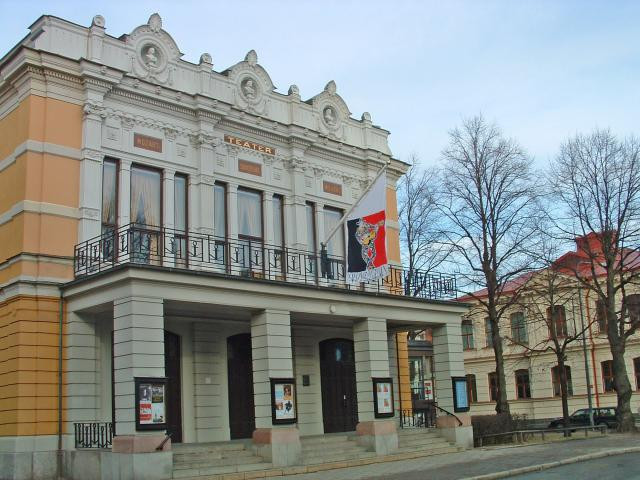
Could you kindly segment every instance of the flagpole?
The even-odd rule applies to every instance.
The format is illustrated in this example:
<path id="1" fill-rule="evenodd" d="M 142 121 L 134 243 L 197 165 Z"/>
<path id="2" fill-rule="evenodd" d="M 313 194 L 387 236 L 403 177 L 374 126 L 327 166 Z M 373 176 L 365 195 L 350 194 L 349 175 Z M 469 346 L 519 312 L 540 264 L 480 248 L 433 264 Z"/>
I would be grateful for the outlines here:
<path id="1" fill-rule="evenodd" d="M 343 224 L 348 216 L 355 209 L 377 181 L 386 171 L 391 162 L 392 161 L 388 160 L 367 187 L 356 202 L 350 207 L 331 231 L 329 235 L 325 237 L 324 242 L 321 242 L 321 250 L 320 254 L 321 260 L 320 262 L 321 266 L 321 274 L 324 276 L 328 270 L 329 261 L 326 246 L 329 241 Z"/>
<path id="2" fill-rule="evenodd" d="M 387 160 L 387 162 L 380 170 L 377 174 L 375 178 L 373 179 L 357 201 L 350 207 L 331 231 L 329 235 L 326 237 L 324 242 L 321 242 L 321 246 L 326 246 L 329 241 L 335 234 L 346 219 L 349 214 L 358 206 L 361 201 L 370 190 L 375 183 L 387 169 L 391 162 Z"/>

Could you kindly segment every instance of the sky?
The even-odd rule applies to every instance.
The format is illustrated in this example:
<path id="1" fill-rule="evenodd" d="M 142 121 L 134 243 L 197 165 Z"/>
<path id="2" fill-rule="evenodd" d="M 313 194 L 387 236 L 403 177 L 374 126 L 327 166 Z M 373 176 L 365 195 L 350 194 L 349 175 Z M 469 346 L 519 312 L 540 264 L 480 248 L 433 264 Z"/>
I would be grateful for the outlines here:
<path id="1" fill-rule="evenodd" d="M 619 135 L 640 134 L 640 1 L 479 1 L 377 1 L 373 0 L 223 1 L 58 1 L 0 0 L 0 57 L 28 33 L 28 27 L 42 14 L 52 14 L 88 27 L 96 13 L 105 16 L 107 33 L 117 37 L 146 22 L 151 14 L 158 11 L 163 20 L 163 28 L 175 39 L 185 60 L 197 63 L 203 52 L 212 54 L 215 71 L 221 71 L 243 59 L 248 51 L 255 48 L 259 62 L 270 75 L 279 92 L 286 93 L 291 84 L 298 85 L 303 100 L 318 94 L 331 79 L 355 118 L 370 111 L 373 123 L 391 131 L 390 144 L 394 157 L 404 160 L 415 153 L 425 165 L 436 164 L 448 140 L 448 132 L 468 117 L 481 113 L 500 126 L 505 135 L 516 139 L 541 167 L 555 156 L 560 145 L 568 136 L 598 128 L 609 128 Z"/>

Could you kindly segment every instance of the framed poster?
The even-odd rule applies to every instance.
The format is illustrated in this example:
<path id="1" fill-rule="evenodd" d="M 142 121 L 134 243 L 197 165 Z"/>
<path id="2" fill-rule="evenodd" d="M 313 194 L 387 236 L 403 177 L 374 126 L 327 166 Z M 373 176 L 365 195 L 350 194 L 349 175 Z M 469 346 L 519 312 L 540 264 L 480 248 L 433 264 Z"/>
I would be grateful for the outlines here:
<path id="1" fill-rule="evenodd" d="M 424 380 L 424 392 L 425 400 L 434 400 L 433 384 L 433 380 Z"/>
<path id="2" fill-rule="evenodd" d="M 297 412 L 295 392 L 295 380 L 292 378 L 271 378 L 272 424 L 292 424 L 297 422 Z"/>
<path id="3" fill-rule="evenodd" d="M 392 381 L 390 377 L 384 378 L 372 378 L 373 386 L 374 408 L 374 412 L 375 418 L 379 418 L 394 417 L 394 408 L 393 385 Z"/>
<path id="4" fill-rule="evenodd" d="M 167 379 L 155 377 L 134 377 L 135 391 L 135 409 L 136 431 L 151 430 L 163 430 L 167 428 L 167 400 L 166 396 L 167 390 Z"/>
<path id="5" fill-rule="evenodd" d="M 452 377 L 453 396 L 454 402 L 454 412 L 466 412 L 470 410 L 469 400 L 468 398 L 467 381 L 466 377 Z"/>

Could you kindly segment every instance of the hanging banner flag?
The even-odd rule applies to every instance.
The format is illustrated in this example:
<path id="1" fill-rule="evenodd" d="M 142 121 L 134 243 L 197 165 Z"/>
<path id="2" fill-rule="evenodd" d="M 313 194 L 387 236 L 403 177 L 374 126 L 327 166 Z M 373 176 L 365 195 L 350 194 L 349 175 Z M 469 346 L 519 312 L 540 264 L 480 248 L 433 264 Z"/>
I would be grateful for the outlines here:
<path id="1" fill-rule="evenodd" d="M 389 267 L 387 258 L 386 237 L 386 173 L 382 173 L 375 181 L 369 190 L 360 200 L 347 217 L 345 230 L 347 250 L 347 271 L 346 280 L 349 284 L 376 280 L 386 277 L 389 273 Z"/>

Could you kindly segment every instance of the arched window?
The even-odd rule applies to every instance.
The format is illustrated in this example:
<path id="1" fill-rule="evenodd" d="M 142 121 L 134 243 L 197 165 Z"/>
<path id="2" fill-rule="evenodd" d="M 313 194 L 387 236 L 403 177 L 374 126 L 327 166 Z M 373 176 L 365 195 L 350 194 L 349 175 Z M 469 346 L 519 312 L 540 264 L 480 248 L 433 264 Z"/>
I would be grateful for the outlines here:
<path id="1" fill-rule="evenodd" d="M 492 372 L 488 374 L 489 395 L 489 399 L 492 401 L 496 401 L 498 396 L 498 383 L 497 376 L 496 372 Z"/>
<path id="2" fill-rule="evenodd" d="M 553 339 L 553 330 L 555 330 L 556 338 L 561 338 L 567 336 L 567 327 L 565 310 L 564 306 L 560 305 L 554 305 L 552 315 L 551 307 L 547 307 L 547 323 L 549 330 L 549 337 Z"/>
<path id="3" fill-rule="evenodd" d="M 464 320 L 462 323 L 462 332 L 463 350 L 471 350 L 475 348 L 474 346 L 473 323 L 469 320 Z"/>
<path id="4" fill-rule="evenodd" d="M 601 368 L 603 384 L 603 392 L 614 392 L 613 369 L 612 360 L 607 360 L 602 362 L 601 363 Z"/>
<path id="5" fill-rule="evenodd" d="M 553 394 L 556 398 L 561 396 L 561 388 L 560 367 L 555 365 L 552 369 L 552 376 Z M 567 380 L 567 391 L 569 396 L 573 395 L 573 392 L 571 376 L 571 368 L 565 364 L 565 369 Z"/>
<path id="6" fill-rule="evenodd" d="M 511 314 L 510 318 L 511 328 L 511 336 L 514 342 L 521 344 L 527 344 L 528 340 L 524 314 L 522 311 Z"/>
<path id="7" fill-rule="evenodd" d="M 516 394 L 518 399 L 524 399 L 531 398 L 531 394 L 529 376 L 529 371 L 525 369 L 521 369 L 515 371 L 516 390 Z"/>
<path id="8" fill-rule="evenodd" d="M 468 398 L 470 403 L 474 403 L 477 402 L 476 378 L 474 374 L 466 374 L 467 384 L 467 392 Z"/>

